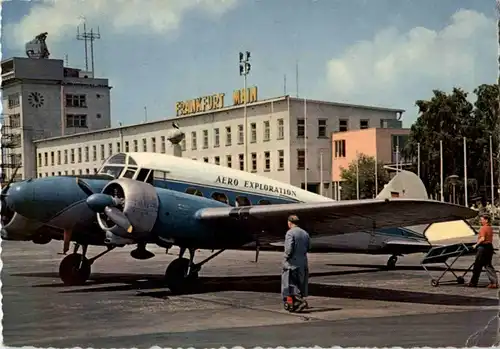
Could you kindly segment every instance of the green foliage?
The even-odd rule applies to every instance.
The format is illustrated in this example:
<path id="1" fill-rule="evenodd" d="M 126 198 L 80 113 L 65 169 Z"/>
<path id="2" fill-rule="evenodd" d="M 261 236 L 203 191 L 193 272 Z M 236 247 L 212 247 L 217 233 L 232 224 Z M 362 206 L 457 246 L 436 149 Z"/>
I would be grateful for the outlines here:
<path id="1" fill-rule="evenodd" d="M 373 198 L 379 193 L 375 193 L 375 158 L 367 156 L 363 154 L 359 154 L 358 159 L 358 165 L 356 160 L 352 161 L 349 165 L 347 169 L 341 167 L 342 190 L 341 191 L 342 199 L 357 199 L 357 166 L 359 166 L 359 187 L 360 199 L 369 199 Z M 382 164 L 378 163 L 377 166 L 377 174 L 378 192 L 382 190 L 384 185 L 390 181 L 390 177 L 388 171 L 384 169 Z"/>
<path id="2" fill-rule="evenodd" d="M 464 187 L 464 159 L 463 136 L 467 141 L 467 168 L 469 203 L 471 197 L 479 195 L 489 197 L 490 175 L 490 136 L 492 136 L 494 165 L 495 172 L 494 183 L 498 183 L 499 173 L 498 153 L 499 137 L 498 86 L 482 84 L 475 89 L 476 100 L 473 104 L 467 100 L 468 94 L 461 89 L 455 87 L 450 94 L 434 89 L 432 99 L 415 101 L 420 111 L 417 121 L 412 125 L 408 142 L 402 152 L 403 157 L 417 160 L 417 144 L 420 143 L 421 177 L 430 195 L 440 195 L 440 140 L 443 145 L 443 171 L 445 179 L 452 175 L 457 175 L 459 179 L 455 187 L 459 202 L 464 203 L 463 197 Z M 449 199 L 452 181 L 447 180 L 444 185 L 445 200 Z"/>

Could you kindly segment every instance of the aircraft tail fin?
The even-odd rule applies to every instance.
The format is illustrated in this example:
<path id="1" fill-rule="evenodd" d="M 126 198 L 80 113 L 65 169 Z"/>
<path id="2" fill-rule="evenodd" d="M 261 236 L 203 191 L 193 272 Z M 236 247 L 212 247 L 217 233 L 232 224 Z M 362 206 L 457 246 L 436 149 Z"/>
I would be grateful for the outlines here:
<path id="1" fill-rule="evenodd" d="M 387 185 L 385 185 L 381 192 L 377 195 L 376 199 L 384 199 L 393 197 L 397 197 L 415 199 L 428 199 L 428 194 L 424 185 L 420 178 L 414 173 L 409 171 L 408 171 L 402 170 L 397 173 Z"/>

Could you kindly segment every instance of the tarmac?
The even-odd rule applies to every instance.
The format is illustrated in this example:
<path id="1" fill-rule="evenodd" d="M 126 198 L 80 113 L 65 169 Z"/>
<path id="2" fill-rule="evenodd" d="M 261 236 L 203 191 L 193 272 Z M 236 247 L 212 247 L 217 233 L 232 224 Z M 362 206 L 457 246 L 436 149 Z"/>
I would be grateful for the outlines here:
<path id="1" fill-rule="evenodd" d="M 319 346 L 382 347 L 465 346 L 469 337 L 492 321 L 485 331 L 468 342 L 469 346 L 489 346 L 496 342 L 498 302 L 497 291 L 484 288 L 467 288 L 453 282 L 435 287 L 430 286 L 430 277 L 419 264 L 423 255 L 419 254 L 399 258 L 397 270 L 383 270 L 388 257 L 347 254 L 310 254 L 310 311 L 299 314 L 289 314 L 283 308 L 280 297 L 280 270 L 282 254 L 278 252 L 261 252 L 258 263 L 254 263 L 255 253 L 250 251 L 226 251 L 205 265 L 200 274 L 203 286 L 193 294 L 172 297 L 161 282 L 167 264 L 177 256 L 174 248 L 167 254 L 161 248 L 150 248 L 157 256 L 144 262 L 131 259 L 128 246 L 111 252 L 94 263 L 92 276 L 87 285 L 76 287 L 63 286 L 58 276 L 61 241 L 39 246 L 29 242 L 2 241 L 3 345 L 10 346 L 66 347 L 125 347 L 148 348 L 156 344 L 162 347 L 233 347 Z M 472 257 L 464 257 L 455 266 L 466 269 L 472 262 Z M 103 248 L 91 247 L 88 256 L 101 252 Z M 199 251 L 197 260 L 209 255 L 212 251 Z M 480 281 L 486 285 L 487 280 L 484 272 Z M 433 275 L 440 275 L 440 270 L 432 270 Z M 451 274 L 447 279 L 455 281 Z"/>

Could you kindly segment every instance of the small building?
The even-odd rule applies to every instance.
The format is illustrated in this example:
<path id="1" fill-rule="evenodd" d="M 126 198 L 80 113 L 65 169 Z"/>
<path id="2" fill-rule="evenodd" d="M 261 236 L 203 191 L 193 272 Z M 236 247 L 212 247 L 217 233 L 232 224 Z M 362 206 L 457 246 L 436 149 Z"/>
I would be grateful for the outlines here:
<path id="1" fill-rule="evenodd" d="M 358 154 L 375 157 L 378 163 L 393 166 L 399 165 L 400 166 L 407 164 L 400 154 L 400 149 L 404 148 L 410 133 L 410 129 L 401 128 L 400 123 L 384 123 L 381 128 L 373 128 L 343 132 L 334 132 L 332 135 L 332 171 L 333 198 L 337 199 L 341 197 L 339 192 L 341 189 L 341 168 L 348 168 L 350 163 L 356 160 Z"/>

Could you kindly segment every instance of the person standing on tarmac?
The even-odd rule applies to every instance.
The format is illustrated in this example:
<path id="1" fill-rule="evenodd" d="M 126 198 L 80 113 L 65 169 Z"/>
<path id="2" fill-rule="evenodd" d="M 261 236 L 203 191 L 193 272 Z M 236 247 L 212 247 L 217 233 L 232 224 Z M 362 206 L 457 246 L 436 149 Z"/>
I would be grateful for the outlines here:
<path id="1" fill-rule="evenodd" d="M 284 255 L 281 284 L 283 301 L 285 302 L 285 309 L 292 311 L 301 311 L 308 307 L 307 301 L 304 298 L 308 296 L 308 275 L 309 277 L 307 252 L 308 253 L 310 246 L 310 238 L 308 233 L 303 229 L 298 226 L 299 222 L 299 218 L 295 215 L 288 216 L 288 230 L 285 236 Z"/>
<path id="2" fill-rule="evenodd" d="M 492 265 L 492 258 L 494 253 L 493 240 L 493 230 L 490 223 L 490 216 L 484 213 L 480 218 L 482 226 L 479 231 L 477 243 L 472 247 L 478 250 L 477 251 L 471 279 L 468 285 L 470 287 L 476 287 L 483 267 L 485 268 L 490 282 L 487 288 L 498 288 L 498 280 L 495 269 Z"/>

